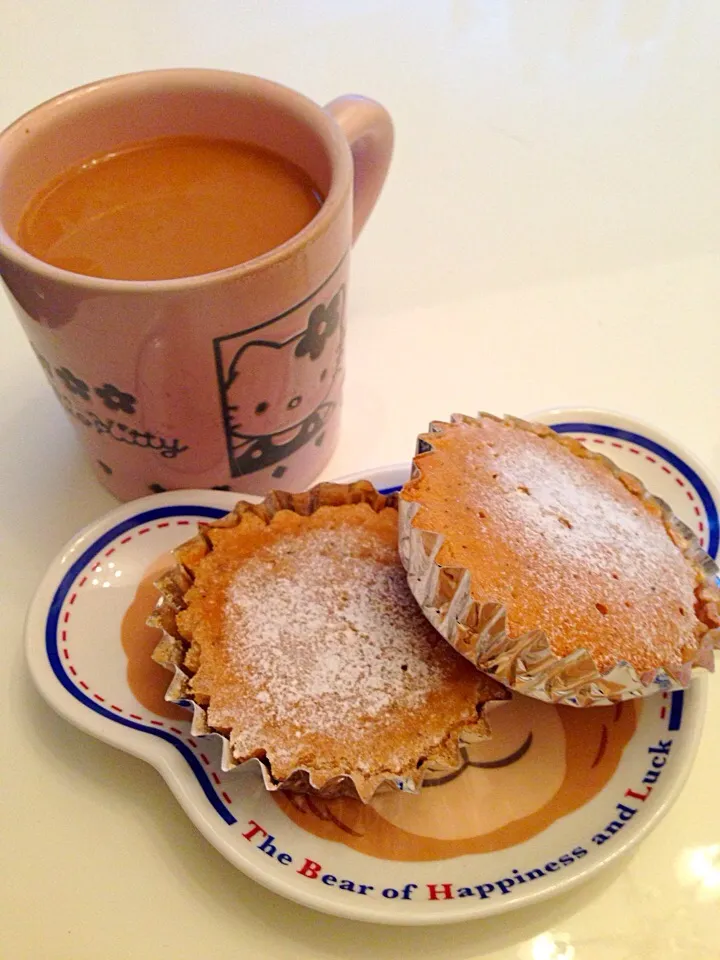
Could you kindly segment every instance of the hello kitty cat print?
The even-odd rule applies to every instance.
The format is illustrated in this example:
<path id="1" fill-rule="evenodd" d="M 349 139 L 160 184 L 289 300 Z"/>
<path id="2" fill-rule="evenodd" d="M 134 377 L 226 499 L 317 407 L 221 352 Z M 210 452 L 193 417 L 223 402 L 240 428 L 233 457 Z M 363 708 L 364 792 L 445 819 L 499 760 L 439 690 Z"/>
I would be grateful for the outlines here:
<path id="1" fill-rule="evenodd" d="M 255 482 L 265 475 L 269 486 L 282 479 L 283 488 L 292 489 L 305 483 L 310 462 L 328 459 L 335 443 L 340 418 L 336 416 L 342 386 L 345 321 L 345 285 L 342 276 L 335 275 L 308 299 L 284 314 L 260 326 L 216 339 L 214 345 L 230 474 L 233 479 L 252 475 Z M 319 447 L 326 447 L 326 457 L 320 455 Z"/>

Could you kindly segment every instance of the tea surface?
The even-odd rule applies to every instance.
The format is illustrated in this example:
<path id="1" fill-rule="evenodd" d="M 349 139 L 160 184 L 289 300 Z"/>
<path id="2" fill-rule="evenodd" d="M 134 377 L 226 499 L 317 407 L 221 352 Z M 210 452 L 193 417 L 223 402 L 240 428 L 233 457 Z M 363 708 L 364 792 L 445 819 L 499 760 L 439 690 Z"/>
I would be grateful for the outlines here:
<path id="1" fill-rule="evenodd" d="M 267 252 L 293 237 L 315 217 L 323 199 L 307 174 L 294 164 L 263 148 L 241 142 L 199 137 L 170 137 L 136 143 L 114 152 L 88 159 L 55 178 L 31 200 L 21 218 L 17 240 L 24 249 L 40 259 L 68 271 L 98 277 L 129 280 L 156 280 L 198 275 L 237 265 Z"/>

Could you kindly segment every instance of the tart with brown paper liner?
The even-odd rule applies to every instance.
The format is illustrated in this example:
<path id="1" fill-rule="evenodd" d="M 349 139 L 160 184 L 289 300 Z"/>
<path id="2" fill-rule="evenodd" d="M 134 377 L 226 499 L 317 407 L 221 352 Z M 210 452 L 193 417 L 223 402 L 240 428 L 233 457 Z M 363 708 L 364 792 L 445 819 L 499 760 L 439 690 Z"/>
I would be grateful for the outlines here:
<path id="1" fill-rule="evenodd" d="M 432 422 L 429 433 L 419 437 L 410 480 L 399 494 L 400 552 L 411 590 L 429 621 L 468 661 L 512 690 L 549 702 L 588 708 L 688 686 L 694 668 L 714 669 L 714 650 L 720 646 L 720 594 L 714 581 L 718 569 L 691 532 L 661 500 L 651 495 L 641 481 L 575 440 L 544 425 L 482 413 L 476 418 L 454 414 L 450 422 Z"/>
<path id="2" fill-rule="evenodd" d="M 272 492 L 262 503 L 239 502 L 229 515 L 201 528 L 197 536 L 174 551 L 178 564 L 157 582 L 161 597 L 150 622 L 164 631 L 153 658 L 174 673 L 166 699 L 193 707 L 192 735 L 218 734 L 222 739 L 222 768 L 228 770 L 253 759 L 259 764 L 266 789 L 354 796 L 366 803 L 379 788 L 418 792 L 427 771 L 452 770 L 461 764 L 460 743 L 490 736 L 482 711 L 485 701 L 508 699 L 504 687 L 483 676 L 448 647 L 423 616 L 409 590 L 397 552 L 397 497 L 379 494 L 368 481 L 348 485 L 322 484 L 303 494 Z"/>

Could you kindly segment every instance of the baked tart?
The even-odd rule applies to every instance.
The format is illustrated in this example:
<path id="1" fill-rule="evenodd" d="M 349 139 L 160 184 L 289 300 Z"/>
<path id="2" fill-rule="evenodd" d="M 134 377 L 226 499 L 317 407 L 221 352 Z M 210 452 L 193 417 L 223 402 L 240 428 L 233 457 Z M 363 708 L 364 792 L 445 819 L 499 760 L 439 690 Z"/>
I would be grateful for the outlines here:
<path id="1" fill-rule="evenodd" d="M 713 670 L 713 651 L 720 639 L 716 567 L 689 530 L 640 481 L 570 437 L 557 434 L 547 426 L 482 413 L 476 418 L 455 415 L 450 423 L 436 422 L 419 440 L 411 478 L 400 493 L 400 552 L 412 591 L 432 625 L 467 659 L 511 689 L 548 701 L 583 706 L 599 705 L 688 685 L 695 666 Z"/>
<path id="2" fill-rule="evenodd" d="M 489 736 L 481 706 L 490 699 L 507 699 L 506 691 L 456 653 L 427 621 L 411 594 L 397 550 L 398 520 L 396 496 L 382 496 L 367 481 L 348 485 L 322 484 L 303 494 L 273 493 L 260 504 L 240 502 L 226 518 L 203 527 L 197 536 L 174 551 L 179 564 L 158 583 L 162 599 L 151 621 L 165 631 L 153 658 L 175 672 L 167 699 L 192 702 L 195 733 L 218 733 L 224 738 L 223 765 L 228 768 L 254 759 L 260 763 L 266 788 L 353 795 L 366 802 L 382 785 L 417 792 L 427 770 L 452 769 L 460 763 L 459 742 Z"/>

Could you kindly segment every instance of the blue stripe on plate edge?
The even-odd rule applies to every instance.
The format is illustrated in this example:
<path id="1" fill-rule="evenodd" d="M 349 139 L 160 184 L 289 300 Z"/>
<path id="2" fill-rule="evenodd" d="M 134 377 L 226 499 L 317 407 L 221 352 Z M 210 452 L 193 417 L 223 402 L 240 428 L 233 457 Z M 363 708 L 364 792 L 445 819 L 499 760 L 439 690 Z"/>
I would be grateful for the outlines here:
<path id="1" fill-rule="evenodd" d="M 182 755 L 195 775 L 208 800 L 219 815 L 229 824 L 235 823 L 236 819 L 219 798 L 208 776 L 200 762 L 182 740 L 167 731 L 151 728 L 112 712 L 90 698 L 74 685 L 62 667 L 58 650 L 58 629 L 60 614 L 67 594 L 81 570 L 111 542 L 119 536 L 135 527 L 168 517 L 186 515 L 215 519 L 226 514 L 228 510 L 194 505 L 176 505 L 155 508 L 132 516 L 114 526 L 92 543 L 68 569 L 56 590 L 48 610 L 45 632 L 46 653 L 54 674 L 63 687 L 82 704 L 107 719 L 119 724 L 159 738 L 173 745 Z"/>
<path id="2" fill-rule="evenodd" d="M 668 723 L 668 731 L 678 731 L 681 727 L 684 702 L 684 690 L 676 690 L 671 695 L 671 705 Z"/>

